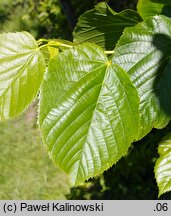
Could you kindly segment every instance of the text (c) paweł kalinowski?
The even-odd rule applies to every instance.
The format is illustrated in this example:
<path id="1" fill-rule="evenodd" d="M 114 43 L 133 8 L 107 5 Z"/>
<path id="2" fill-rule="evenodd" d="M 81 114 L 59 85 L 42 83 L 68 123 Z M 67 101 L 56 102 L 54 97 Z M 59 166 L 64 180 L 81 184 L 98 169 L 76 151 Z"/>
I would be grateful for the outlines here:
<path id="1" fill-rule="evenodd" d="M 26 202 L 22 202 L 20 205 L 20 211 L 22 212 L 26 211 L 30 212 L 37 212 L 54 211 L 87 211 L 92 211 L 99 212 L 104 210 L 104 208 L 103 203 L 100 203 L 100 204 L 96 202 L 92 204 L 72 204 L 68 203 L 68 202 L 63 204 L 59 203 L 55 203 L 37 204 L 27 204 Z"/>

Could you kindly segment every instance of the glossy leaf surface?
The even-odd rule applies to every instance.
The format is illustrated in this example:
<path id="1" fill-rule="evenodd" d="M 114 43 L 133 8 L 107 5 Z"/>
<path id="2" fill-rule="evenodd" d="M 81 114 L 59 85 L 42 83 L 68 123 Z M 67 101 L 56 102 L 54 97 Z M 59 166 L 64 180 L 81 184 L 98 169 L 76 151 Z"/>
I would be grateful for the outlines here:
<path id="1" fill-rule="evenodd" d="M 158 128 L 162 128 L 167 125 L 171 118 L 171 62 L 170 58 L 171 54 L 171 19 L 163 16 L 156 16 L 137 25 L 137 26 L 126 29 L 123 35 L 119 41 L 116 47 L 115 52 L 113 56 L 113 62 L 119 65 L 127 71 L 131 78 L 131 79 L 138 90 L 140 98 L 140 109 L 141 117 L 140 132 L 139 139 L 146 135 L 154 127 Z"/>
<path id="2" fill-rule="evenodd" d="M 138 13 L 142 16 L 143 19 L 145 19 L 151 16 L 160 15 L 160 14 L 165 15 L 171 17 L 171 1 L 169 0 L 139 0 L 137 5 L 137 9 Z"/>
<path id="3" fill-rule="evenodd" d="M 56 59 L 51 60 L 42 88 L 40 98 L 39 122 L 43 140 L 53 161 L 70 175 L 70 180 L 72 185 L 76 185 L 85 180 L 101 173 L 119 160 L 127 151 L 130 145 L 137 137 L 139 125 L 139 101 L 138 94 L 135 88 L 132 84 L 129 77 L 126 72 L 122 70 L 119 66 L 112 64 L 99 46 L 87 43 L 59 54 Z"/>
<path id="4" fill-rule="evenodd" d="M 24 32 L 20 32 L 16 33 L 9 33 L 0 35 L 0 119 L 6 119 L 15 117 L 22 113 L 25 109 L 35 97 L 38 91 L 42 81 L 45 69 L 45 64 L 44 59 L 42 54 L 39 50 L 36 42 L 32 36 L 28 33 Z"/>
<path id="5" fill-rule="evenodd" d="M 107 4 L 103 2 L 104 3 L 99 3 L 95 8 L 91 10 L 86 12 L 80 17 L 75 29 L 74 34 L 74 40 L 76 43 L 91 42 L 97 44 L 103 48 L 108 50 L 112 50 L 120 37 L 125 27 L 132 26 L 136 25 L 140 20 L 141 22 L 141 18 L 135 11 L 131 10 L 126 10 L 119 13 L 114 12 Z"/>
<path id="6" fill-rule="evenodd" d="M 159 151 L 159 157 L 156 163 L 155 168 L 155 175 L 156 179 L 159 189 L 159 196 L 166 192 L 171 191 L 171 133 L 169 133 L 159 144 L 158 153 Z"/>

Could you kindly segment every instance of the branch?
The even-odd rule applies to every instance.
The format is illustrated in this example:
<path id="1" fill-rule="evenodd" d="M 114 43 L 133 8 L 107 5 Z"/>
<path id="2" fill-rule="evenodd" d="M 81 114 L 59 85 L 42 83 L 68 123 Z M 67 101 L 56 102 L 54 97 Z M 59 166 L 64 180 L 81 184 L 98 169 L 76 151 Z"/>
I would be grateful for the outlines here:
<path id="1" fill-rule="evenodd" d="M 59 0 L 59 4 L 60 3 L 63 10 L 65 14 L 69 25 L 71 30 L 73 31 L 74 28 L 76 24 L 76 19 L 75 12 L 72 6 L 68 0 Z"/>

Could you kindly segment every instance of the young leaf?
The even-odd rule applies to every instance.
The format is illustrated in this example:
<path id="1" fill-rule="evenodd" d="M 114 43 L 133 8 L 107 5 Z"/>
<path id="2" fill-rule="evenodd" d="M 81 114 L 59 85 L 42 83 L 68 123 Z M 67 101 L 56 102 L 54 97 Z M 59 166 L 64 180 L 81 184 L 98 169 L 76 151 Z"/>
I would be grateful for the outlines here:
<path id="1" fill-rule="evenodd" d="M 170 58 L 171 54 L 171 19 L 164 16 L 156 16 L 136 25 L 138 26 L 131 27 L 125 30 L 123 35 L 119 41 L 116 47 L 113 57 L 112 62 L 118 64 L 127 71 L 130 76 L 132 81 L 138 90 L 140 98 L 140 112 L 141 116 L 140 125 L 141 128 L 139 138 L 140 139 L 148 133 L 154 127 L 158 128 L 162 128 L 167 125 L 171 118 L 171 62 Z"/>
<path id="2" fill-rule="evenodd" d="M 45 69 L 45 64 L 44 59 L 42 54 L 39 50 L 36 42 L 30 34 L 26 32 L 20 32 L 16 33 L 9 33 L 0 35 L 0 119 L 6 119 L 15 117 L 19 115 L 29 104 L 33 100 L 37 93 L 41 84 L 43 77 Z"/>
<path id="3" fill-rule="evenodd" d="M 169 0 L 139 0 L 137 5 L 137 9 L 138 13 L 142 16 L 143 19 L 149 18 L 148 17 L 161 14 L 164 15 L 171 17 L 171 1 Z"/>
<path id="4" fill-rule="evenodd" d="M 118 66 L 109 62 L 103 50 L 97 45 L 87 43 L 59 54 L 57 58 L 51 60 L 41 91 L 40 100 L 40 105 L 39 122 L 43 140 L 53 161 L 69 174 L 72 185 L 76 185 L 91 177 L 99 174 L 117 162 L 127 151 L 130 145 L 137 137 L 139 125 L 139 101 L 138 94 L 135 88 L 132 84 L 128 75 Z"/>
<path id="5" fill-rule="evenodd" d="M 55 47 L 55 42 L 53 41 L 49 41 L 48 43 L 49 47 L 48 45 L 49 56 L 50 54 L 50 59 L 54 58 L 55 56 L 59 54 L 59 48 Z"/>
<path id="6" fill-rule="evenodd" d="M 156 179 L 159 189 L 159 196 L 166 192 L 171 191 L 171 133 L 169 133 L 159 144 L 158 153 L 159 151 L 159 157 L 156 163 L 154 171 L 155 171 L 155 175 Z"/>
<path id="7" fill-rule="evenodd" d="M 135 11 L 131 10 L 126 10 L 119 13 L 114 12 L 106 3 L 103 2 L 98 4 L 95 8 L 91 10 L 86 12 L 80 17 L 73 34 L 74 36 L 74 42 L 79 43 L 87 42 L 91 42 L 97 44 L 103 48 L 109 50 L 113 49 L 116 43 L 122 34 L 123 31 L 125 27 L 132 26 L 136 25 L 139 22 L 143 20 L 141 18 Z"/>

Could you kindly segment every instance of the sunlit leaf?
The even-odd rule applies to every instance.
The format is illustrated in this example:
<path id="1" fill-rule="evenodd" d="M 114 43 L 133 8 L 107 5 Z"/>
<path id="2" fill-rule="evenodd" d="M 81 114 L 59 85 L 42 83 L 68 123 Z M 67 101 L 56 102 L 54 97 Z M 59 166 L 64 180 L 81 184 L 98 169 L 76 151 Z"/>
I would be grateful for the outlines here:
<path id="1" fill-rule="evenodd" d="M 43 140 L 53 161 L 70 175 L 70 180 L 72 185 L 76 185 L 85 180 L 101 173 L 119 160 L 127 151 L 130 145 L 136 138 L 138 134 L 139 124 L 139 100 L 137 91 L 132 84 L 128 75 L 118 66 L 110 62 L 102 49 L 96 45 L 87 43 L 59 54 L 57 58 L 51 60 L 42 88 L 40 98 L 39 122 Z"/>
<path id="2" fill-rule="evenodd" d="M 55 47 L 55 42 L 53 41 L 51 41 L 48 43 L 49 47 L 48 45 L 49 56 L 50 54 L 50 59 L 54 58 L 55 56 L 59 54 L 59 48 L 57 47 Z"/>
<path id="3" fill-rule="evenodd" d="M 159 150 L 158 148 L 159 156 L 159 157 L 156 163 L 155 168 L 155 175 L 156 179 L 159 189 L 159 196 L 166 192 L 171 191 L 171 133 L 169 133 L 159 144 Z"/>
<path id="4" fill-rule="evenodd" d="M 148 17 L 161 14 L 164 15 L 171 17 L 171 1 L 169 0 L 139 0 L 137 6 L 137 10 L 139 13 L 143 18 L 144 19 L 148 18 Z"/>
<path id="5" fill-rule="evenodd" d="M 25 109 L 35 97 L 37 93 L 42 82 L 43 77 L 45 69 L 45 64 L 43 56 L 38 47 L 36 42 L 32 36 L 28 33 L 24 32 L 20 32 L 16 33 L 8 33 L 0 35 L 0 119 L 6 119 L 15 117 L 22 113 Z"/>
<path id="6" fill-rule="evenodd" d="M 116 47 L 115 52 L 113 56 L 113 63 L 116 63 L 126 70 L 130 76 L 132 81 L 138 90 L 140 98 L 140 109 L 141 117 L 140 132 L 139 139 L 146 135 L 154 127 L 158 128 L 162 128 L 167 125 L 171 118 L 171 49 L 171 19 L 164 16 L 155 16 L 133 27 L 131 27 L 125 30 L 123 35 L 119 41 Z"/>

